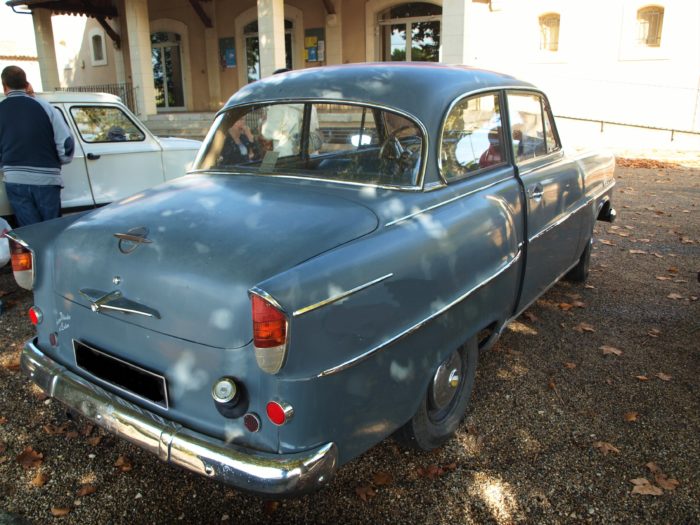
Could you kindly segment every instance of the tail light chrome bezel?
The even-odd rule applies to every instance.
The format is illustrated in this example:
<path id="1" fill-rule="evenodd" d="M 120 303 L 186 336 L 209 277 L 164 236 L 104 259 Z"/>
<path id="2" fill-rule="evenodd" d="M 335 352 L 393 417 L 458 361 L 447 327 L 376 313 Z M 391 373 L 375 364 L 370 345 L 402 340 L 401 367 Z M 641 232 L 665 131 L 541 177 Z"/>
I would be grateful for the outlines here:
<path id="1" fill-rule="evenodd" d="M 289 315 L 275 299 L 270 294 L 259 288 L 255 287 L 249 290 L 249 296 L 251 300 L 251 314 L 253 314 L 252 309 L 253 297 L 255 296 L 266 303 L 284 317 L 284 324 L 285 334 L 284 343 L 280 345 L 271 347 L 257 347 L 255 344 L 255 328 L 253 325 L 253 345 L 255 353 L 256 361 L 260 369 L 269 374 L 275 374 L 279 372 L 284 365 L 286 361 L 290 337 L 290 330 Z M 254 317 L 250 321 L 255 322 Z"/>
<path id="2" fill-rule="evenodd" d="M 20 287 L 28 290 L 32 290 L 35 282 L 36 268 L 36 257 L 34 252 L 25 241 L 20 238 L 13 231 L 9 231 L 4 234 L 10 242 L 11 257 L 14 248 L 13 243 L 20 246 L 30 254 L 31 262 L 31 270 L 25 270 L 15 271 L 13 265 L 13 274 L 16 281 Z"/>

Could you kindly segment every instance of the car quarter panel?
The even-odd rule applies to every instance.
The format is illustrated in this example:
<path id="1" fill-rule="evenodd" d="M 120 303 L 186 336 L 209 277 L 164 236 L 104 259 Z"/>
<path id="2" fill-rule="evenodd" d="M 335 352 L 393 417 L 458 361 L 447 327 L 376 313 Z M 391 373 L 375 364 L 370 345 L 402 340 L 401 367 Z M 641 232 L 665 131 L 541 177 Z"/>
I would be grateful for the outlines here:
<path id="1" fill-rule="evenodd" d="M 320 443 L 331 427 L 342 460 L 358 453 L 400 426 L 414 413 L 434 370 L 447 354 L 488 325 L 506 320 L 512 313 L 520 280 L 520 247 L 524 230 L 520 187 L 511 169 L 505 168 L 432 192 L 414 195 L 403 202 L 393 191 L 378 195 L 370 205 L 385 221 L 375 233 L 342 246 L 259 284 L 260 288 L 273 296 L 288 313 L 290 342 L 287 361 L 278 376 L 284 400 L 304 409 L 295 413 L 294 421 L 281 429 L 281 446 L 310 441 Z M 342 411 L 327 401 L 331 399 L 343 399 Z"/>

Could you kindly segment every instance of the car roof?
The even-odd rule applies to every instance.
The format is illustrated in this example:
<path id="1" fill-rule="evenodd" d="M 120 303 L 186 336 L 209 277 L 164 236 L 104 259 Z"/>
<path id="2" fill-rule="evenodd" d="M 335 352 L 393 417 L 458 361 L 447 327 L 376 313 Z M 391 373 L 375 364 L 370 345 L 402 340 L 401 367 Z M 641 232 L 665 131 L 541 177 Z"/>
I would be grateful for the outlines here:
<path id="1" fill-rule="evenodd" d="M 50 91 L 52 92 L 37 92 L 35 96 L 52 103 L 118 103 L 122 101 L 118 96 L 106 93 L 80 92 Z M 0 93 L 0 100 L 2 100 L 6 97 Z"/>
<path id="2" fill-rule="evenodd" d="M 247 85 L 232 96 L 224 107 L 273 100 L 296 99 L 313 99 L 342 100 L 368 103 L 398 109 L 413 115 L 423 122 L 430 133 L 437 132 L 445 112 L 455 99 L 466 93 L 492 88 L 496 89 L 508 87 L 533 88 L 532 84 L 517 79 L 509 75 L 463 66 L 454 66 L 431 63 L 361 63 L 296 70 L 272 76 Z"/>

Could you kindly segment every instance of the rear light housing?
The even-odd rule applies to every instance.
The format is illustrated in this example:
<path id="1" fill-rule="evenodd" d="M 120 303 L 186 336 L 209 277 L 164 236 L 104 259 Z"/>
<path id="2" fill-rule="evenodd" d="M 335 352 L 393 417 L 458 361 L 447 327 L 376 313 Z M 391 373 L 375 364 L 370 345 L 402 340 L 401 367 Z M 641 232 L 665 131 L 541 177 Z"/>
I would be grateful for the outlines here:
<path id="1" fill-rule="evenodd" d="M 288 320 L 283 310 L 275 300 L 260 290 L 251 290 L 250 294 L 252 311 L 253 331 L 253 342 L 256 360 L 259 367 L 264 371 L 271 374 L 277 373 L 284 364 L 286 356 L 288 343 Z"/>
<path id="2" fill-rule="evenodd" d="M 9 241 L 11 256 L 11 261 L 14 277 L 19 286 L 28 290 L 32 290 L 34 282 L 34 255 L 25 242 L 15 236 L 13 232 L 8 232 L 5 234 Z"/>

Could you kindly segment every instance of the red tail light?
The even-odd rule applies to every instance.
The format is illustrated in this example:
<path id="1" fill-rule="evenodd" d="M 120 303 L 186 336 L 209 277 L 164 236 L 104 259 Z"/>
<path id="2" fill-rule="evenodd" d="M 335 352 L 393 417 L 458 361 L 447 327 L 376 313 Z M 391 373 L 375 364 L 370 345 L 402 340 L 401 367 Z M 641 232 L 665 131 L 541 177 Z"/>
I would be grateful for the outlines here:
<path id="1" fill-rule="evenodd" d="M 21 271 L 32 271 L 32 255 L 31 251 L 12 239 L 9 239 L 10 245 L 12 269 L 16 272 Z"/>
<path id="2" fill-rule="evenodd" d="M 251 293 L 253 329 L 253 342 L 257 364 L 263 371 L 274 374 L 280 370 L 284 362 L 287 346 L 287 330 L 288 324 L 286 316 L 276 304 L 254 293 Z"/>
<path id="3" fill-rule="evenodd" d="M 254 344 L 256 348 L 270 348 L 286 344 L 286 334 L 287 322 L 284 314 L 267 301 L 256 295 L 252 295 L 253 330 Z"/>

